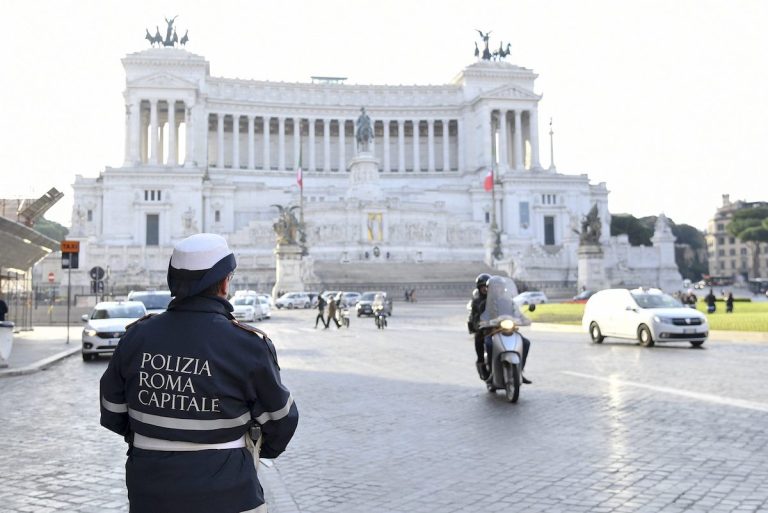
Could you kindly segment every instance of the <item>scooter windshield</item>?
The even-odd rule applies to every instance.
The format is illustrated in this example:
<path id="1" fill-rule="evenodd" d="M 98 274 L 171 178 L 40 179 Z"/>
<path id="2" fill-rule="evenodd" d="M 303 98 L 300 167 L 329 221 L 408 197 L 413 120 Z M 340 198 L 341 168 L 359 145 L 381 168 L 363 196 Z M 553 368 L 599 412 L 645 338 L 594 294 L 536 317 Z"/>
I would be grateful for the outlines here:
<path id="1" fill-rule="evenodd" d="M 512 298 L 518 295 L 518 290 L 513 280 L 509 278 L 500 276 L 492 276 L 489 280 L 487 286 L 487 297 L 485 309 L 480 318 L 483 321 L 491 321 L 502 316 L 510 316 L 516 319 L 522 318 L 522 315 Z"/>

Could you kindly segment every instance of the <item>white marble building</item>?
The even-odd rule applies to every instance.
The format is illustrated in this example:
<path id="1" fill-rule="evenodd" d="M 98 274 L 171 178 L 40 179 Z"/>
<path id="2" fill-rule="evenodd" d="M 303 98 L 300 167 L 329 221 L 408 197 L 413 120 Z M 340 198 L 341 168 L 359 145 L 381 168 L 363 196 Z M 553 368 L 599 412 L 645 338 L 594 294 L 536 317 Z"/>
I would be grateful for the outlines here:
<path id="1" fill-rule="evenodd" d="M 173 243 L 192 233 L 205 230 L 226 236 L 239 261 L 238 279 L 265 288 L 274 280 L 274 223 L 279 212 L 273 205 L 298 205 L 301 197 L 296 178 L 297 161 L 302 160 L 309 271 L 305 279 L 323 286 L 347 266 L 379 273 L 409 265 L 465 264 L 469 275 L 474 266 L 491 265 L 539 288 L 576 290 L 578 223 L 595 202 L 599 207 L 607 262 L 617 270 L 634 268 L 630 251 L 615 250 L 609 235 L 608 190 L 605 183 L 591 184 L 586 174 L 563 174 L 541 165 L 537 106 L 541 96 L 534 92 L 535 72 L 506 62 L 478 61 L 462 70 L 450 84 L 432 86 L 349 85 L 330 80 L 296 83 L 211 77 L 206 59 L 178 48 L 154 48 L 127 55 L 123 60 L 126 73 L 125 157 L 121 168 L 107 168 L 96 178 L 76 177 L 71 238 L 81 240 L 81 269 L 109 266 L 113 282 L 136 286 L 162 286 Z M 374 122 L 375 138 L 372 149 L 379 165 L 378 177 L 363 189 L 350 182 L 349 164 L 356 155 L 354 125 L 363 105 Z M 491 256 L 492 195 L 483 188 L 484 177 L 497 159 L 496 209 L 503 256 L 499 261 Z M 660 268 L 661 249 L 643 256 L 643 267 Z"/>

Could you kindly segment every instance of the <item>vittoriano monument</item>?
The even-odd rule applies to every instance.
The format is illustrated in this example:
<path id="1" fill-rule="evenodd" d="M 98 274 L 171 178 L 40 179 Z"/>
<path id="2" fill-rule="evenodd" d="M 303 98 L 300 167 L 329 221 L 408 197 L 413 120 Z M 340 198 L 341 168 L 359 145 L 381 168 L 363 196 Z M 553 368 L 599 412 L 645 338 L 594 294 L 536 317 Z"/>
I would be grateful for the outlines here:
<path id="1" fill-rule="evenodd" d="M 485 33 L 478 29 L 476 29 L 480 36 L 484 44 L 484 48 L 481 52 L 476 42 L 475 44 L 474 55 L 476 57 L 481 57 L 482 60 L 489 61 L 504 60 L 510 53 L 511 44 L 507 43 L 505 48 L 503 41 L 499 41 L 499 46 L 497 50 L 491 51 L 489 47 L 489 43 L 491 31 Z"/>

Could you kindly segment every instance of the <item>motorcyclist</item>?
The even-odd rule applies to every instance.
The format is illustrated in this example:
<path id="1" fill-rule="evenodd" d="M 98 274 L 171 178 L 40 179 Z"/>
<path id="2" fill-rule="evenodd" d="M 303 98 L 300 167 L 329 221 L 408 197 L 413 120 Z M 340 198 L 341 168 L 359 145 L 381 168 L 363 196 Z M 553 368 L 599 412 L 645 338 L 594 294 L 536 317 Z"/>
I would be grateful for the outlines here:
<path id="1" fill-rule="evenodd" d="M 486 336 L 488 332 L 488 328 L 480 328 L 479 324 L 481 315 L 485 309 L 487 297 L 487 285 L 492 275 L 485 273 L 481 273 L 476 278 L 475 282 L 476 288 L 473 292 L 471 304 L 471 310 L 468 322 L 468 328 L 474 335 L 474 340 L 476 355 L 476 366 L 480 375 L 482 380 L 487 380 L 490 375 L 490 368 L 491 348 L 490 337 Z M 522 361 L 524 369 L 530 345 L 530 340 L 520 334 L 523 341 L 523 351 Z M 532 381 L 522 375 L 522 382 L 526 384 L 532 384 Z"/>

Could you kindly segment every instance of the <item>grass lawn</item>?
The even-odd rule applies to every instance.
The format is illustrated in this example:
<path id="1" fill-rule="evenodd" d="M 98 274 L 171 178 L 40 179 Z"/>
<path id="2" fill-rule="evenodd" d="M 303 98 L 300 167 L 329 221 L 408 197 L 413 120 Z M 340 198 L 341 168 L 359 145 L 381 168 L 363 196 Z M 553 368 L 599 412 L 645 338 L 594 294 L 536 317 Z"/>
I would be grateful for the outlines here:
<path id="1" fill-rule="evenodd" d="M 717 303 L 717 311 L 713 314 L 706 314 L 706 304 L 701 300 L 697 305 L 697 309 L 707 316 L 711 330 L 738 331 L 749 331 L 768 332 L 768 302 L 753 303 L 749 302 L 734 302 L 734 312 L 730 314 L 725 314 L 725 305 L 722 301 Z M 534 322 L 541 322 L 580 325 L 585 304 L 555 303 L 539 304 L 534 312 L 529 312 L 523 309 L 523 313 Z"/>

